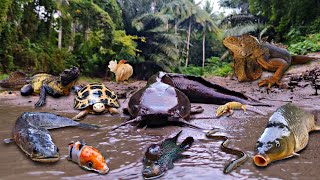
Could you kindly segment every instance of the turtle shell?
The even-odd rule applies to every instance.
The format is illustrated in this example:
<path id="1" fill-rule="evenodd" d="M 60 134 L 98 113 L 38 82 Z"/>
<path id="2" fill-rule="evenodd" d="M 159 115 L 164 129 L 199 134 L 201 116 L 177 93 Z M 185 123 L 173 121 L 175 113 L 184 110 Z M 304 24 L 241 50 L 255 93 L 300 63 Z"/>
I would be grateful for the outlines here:
<path id="1" fill-rule="evenodd" d="M 119 104 L 117 100 L 117 96 L 114 91 L 111 90 L 101 83 L 93 83 L 87 85 L 77 92 L 77 95 L 75 96 L 74 103 L 74 108 L 81 110 L 93 105 L 96 103 L 102 103 L 110 107 L 118 108 Z"/>

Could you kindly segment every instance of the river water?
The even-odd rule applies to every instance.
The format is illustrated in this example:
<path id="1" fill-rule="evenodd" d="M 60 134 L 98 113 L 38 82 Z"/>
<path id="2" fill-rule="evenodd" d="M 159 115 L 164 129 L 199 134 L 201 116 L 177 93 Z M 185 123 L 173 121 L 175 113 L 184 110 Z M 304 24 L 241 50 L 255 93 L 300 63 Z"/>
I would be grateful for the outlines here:
<path id="1" fill-rule="evenodd" d="M 86 123 L 97 124 L 103 127 L 99 130 L 85 130 L 77 128 L 63 128 L 50 131 L 57 146 L 59 147 L 61 159 L 57 163 L 51 164 L 46 164 L 34 162 L 27 157 L 15 144 L 7 144 L 1 143 L 0 148 L 0 179 L 89 179 L 142 179 L 142 158 L 147 147 L 153 143 L 157 143 L 168 137 L 172 137 L 181 130 L 184 130 L 178 140 L 180 142 L 188 136 L 192 136 L 196 139 L 192 147 L 184 152 L 189 158 L 180 159 L 174 162 L 174 168 L 168 171 L 161 179 L 278 179 L 318 179 L 320 174 L 319 168 L 320 156 L 320 133 L 311 133 L 309 144 L 301 153 L 300 157 L 291 158 L 273 163 L 266 168 L 257 168 L 253 163 L 251 158 L 246 163 L 239 167 L 228 175 L 223 174 L 223 169 L 226 164 L 236 157 L 225 153 L 220 150 L 220 145 L 221 141 L 217 140 L 207 139 L 201 132 L 185 127 L 170 126 L 157 128 L 138 129 L 132 126 L 126 126 L 113 132 L 109 132 L 111 127 L 122 122 L 126 118 L 122 117 L 112 117 L 109 115 L 89 115 L 81 122 Z M 229 146 L 246 151 L 251 156 L 253 155 L 253 147 L 263 130 L 268 119 L 268 116 L 260 118 L 243 118 L 239 119 L 227 117 L 219 119 L 193 120 L 192 123 L 205 127 L 219 127 L 221 130 L 221 134 L 228 135 L 232 141 Z M 83 140 L 89 145 L 96 147 L 105 157 L 111 170 L 107 175 L 99 175 L 95 173 L 81 169 L 77 164 L 67 160 L 67 145 L 72 141 L 78 140 Z M 11 137 L 11 130 L 17 117 L 23 112 L 28 111 L 35 111 L 30 107 L 13 107 L 6 105 L 0 104 L 0 138 L 2 139 Z M 53 112 L 68 117 L 74 117 L 74 113 Z"/>

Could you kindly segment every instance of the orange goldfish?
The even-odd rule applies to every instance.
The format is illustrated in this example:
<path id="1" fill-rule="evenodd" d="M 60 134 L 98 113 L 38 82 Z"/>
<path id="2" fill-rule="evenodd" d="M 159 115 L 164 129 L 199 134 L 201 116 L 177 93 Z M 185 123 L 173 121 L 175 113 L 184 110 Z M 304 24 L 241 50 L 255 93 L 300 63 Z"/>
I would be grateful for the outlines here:
<path id="1" fill-rule="evenodd" d="M 120 81 L 124 81 L 129 79 L 132 75 L 133 73 L 133 69 L 131 65 L 127 64 L 125 64 L 127 61 L 123 59 L 122 60 L 121 59 L 117 65 L 117 60 L 111 61 L 110 61 L 108 66 L 111 72 L 112 71 L 116 76 L 116 82 Z"/>
<path id="2" fill-rule="evenodd" d="M 83 141 L 77 141 L 76 143 L 72 142 L 70 143 L 68 148 L 69 156 L 69 160 L 71 160 L 74 162 L 79 164 L 79 166 L 87 170 L 92 170 L 97 172 L 101 174 L 107 174 L 109 171 L 109 169 L 102 154 L 95 148 L 91 146 L 87 146 Z"/>

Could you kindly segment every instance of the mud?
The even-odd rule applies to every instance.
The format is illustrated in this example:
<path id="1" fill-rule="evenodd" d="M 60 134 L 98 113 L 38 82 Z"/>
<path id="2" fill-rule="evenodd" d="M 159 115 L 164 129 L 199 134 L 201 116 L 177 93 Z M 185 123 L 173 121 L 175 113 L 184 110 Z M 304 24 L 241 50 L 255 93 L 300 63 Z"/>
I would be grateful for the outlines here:
<path id="1" fill-rule="evenodd" d="M 236 157 L 220 150 L 221 141 L 208 139 L 201 132 L 185 127 L 170 126 L 157 128 L 138 129 L 131 126 L 125 126 L 113 132 L 109 132 L 113 126 L 121 123 L 128 117 L 121 115 L 89 115 L 81 122 L 101 125 L 102 129 L 97 131 L 74 128 L 64 128 L 51 131 L 53 139 L 60 150 L 61 160 L 54 164 L 45 164 L 33 162 L 14 144 L 9 145 L 0 143 L 0 158 L 2 162 L 0 166 L 0 179 L 89 179 L 142 179 L 142 158 L 146 149 L 150 144 L 160 142 L 169 136 L 172 137 L 182 129 L 182 133 L 178 140 L 180 142 L 188 136 L 193 136 L 195 140 L 193 146 L 183 153 L 191 157 L 176 161 L 173 169 L 168 171 L 162 179 L 288 179 L 317 179 L 320 174 L 318 163 L 320 161 L 319 144 L 320 133 L 311 133 L 308 146 L 300 152 L 300 156 L 276 162 L 265 168 L 259 168 L 254 165 L 251 158 L 246 163 L 227 175 L 223 174 L 223 169 L 225 165 Z M 229 117 L 224 116 L 218 119 L 193 119 L 190 123 L 209 128 L 216 127 L 220 128 L 220 133 L 229 136 L 231 141 L 229 146 L 246 151 L 252 157 L 254 146 L 264 129 L 268 119 L 274 110 L 289 101 L 312 112 L 319 111 L 316 115 L 320 117 L 320 96 L 312 95 L 315 91 L 311 85 L 296 87 L 289 89 L 272 88 L 271 91 L 257 86 L 258 81 L 240 83 L 235 79 L 215 77 L 207 80 L 244 93 L 265 103 L 275 105 L 271 107 L 257 107 L 261 110 L 267 112 L 267 116 L 258 115 L 252 112 L 245 114 L 240 110 L 235 112 L 233 116 Z M 39 96 L 21 97 L 18 91 L 2 91 L 0 95 L 0 139 L 11 137 L 11 130 L 17 117 L 24 111 L 46 111 L 70 117 L 75 115 L 80 111 L 73 109 L 73 95 L 56 99 L 48 97 L 46 106 L 39 109 L 34 109 L 34 103 L 38 101 Z M 106 175 L 100 175 L 81 169 L 78 165 L 67 160 L 67 146 L 69 142 L 84 139 L 88 144 L 97 148 L 106 158 L 111 171 Z M 120 103 L 122 108 L 126 106 L 128 99 L 132 93 L 145 85 L 146 81 L 135 81 L 128 84 L 116 84 L 112 82 L 104 82 L 107 86 L 121 95 Z M 319 62 L 314 62 L 306 65 L 291 67 L 282 80 L 283 84 L 288 84 L 291 77 L 320 66 Z M 217 105 L 199 104 L 205 108 L 205 112 L 195 117 L 208 116 L 214 116 Z M 263 78 L 273 74 L 264 72 Z"/>

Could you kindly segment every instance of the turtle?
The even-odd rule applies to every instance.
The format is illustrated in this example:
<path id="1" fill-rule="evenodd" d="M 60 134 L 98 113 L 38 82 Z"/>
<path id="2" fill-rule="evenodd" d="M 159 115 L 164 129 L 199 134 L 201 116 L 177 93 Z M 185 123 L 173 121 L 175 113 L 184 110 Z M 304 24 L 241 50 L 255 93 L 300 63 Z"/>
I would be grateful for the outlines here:
<path id="1" fill-rule="evenodd" d="M 198 126 L 191 124 L 185 120 L 190 118 L 190 114 L 196 113 L 200 113 L 204 110 L 201 106 L 191 107 L 191 104 L 187 96 L 179 90 L 174 87 L 159 81 L 153 83 L 148 85 L 134 93 L 129 100 L 128 105 L 128 109 L 123 109 L 128 112 L 133 119 L 125 122 L 113 128 L 113 130 L 130 123 L 138 123 L 143 122 L 149 126 L 160 126 L 165 125 L 171 122 L 181 123 L 197 129 L 205 129 Z"/>
<path id="2" fill-rule="evenodd" d="M 105 86 L 104 84 L 100 83 L 92 83 L 83 87 L 79 87 L 75 86 L 73 87 L 76 93 L 76 95 L 74 99 L 74 108 L 80 110 L 82 110 L 79 114 L 71 119 L 78 120 L 88 114 L 88 113 L 93 114 L 101 114 L 106 112 L 110 112 L 112 114 L 118 114 L 119 112 L 116 108 L 120 107 L 118 102 L 116 93 Z"/>
<path id="3" fill-rule="evenodd" d="M 20 91 L 21 95 L 24 96 L 28 96 L 35 93 L 36 94 L 40 94 L 40 98 L 39 99 L 35 105 L 35 107 L 40 107 L 46 104 L 46 94 L 48 94 L 56 98 L 62 96 L 68 96 L 72 88 L 80 74 L 80 70 L 76 67 L 72 67 L 68 69 L 66 69 L 58 76 L 54 76 L 50 74 L 44 73 L 39 73 L 34 75 L 30 78 L 30 82 L 22 87 Z"/>

